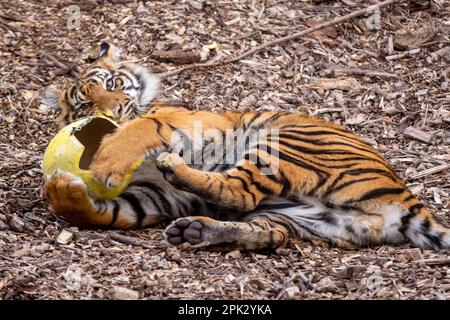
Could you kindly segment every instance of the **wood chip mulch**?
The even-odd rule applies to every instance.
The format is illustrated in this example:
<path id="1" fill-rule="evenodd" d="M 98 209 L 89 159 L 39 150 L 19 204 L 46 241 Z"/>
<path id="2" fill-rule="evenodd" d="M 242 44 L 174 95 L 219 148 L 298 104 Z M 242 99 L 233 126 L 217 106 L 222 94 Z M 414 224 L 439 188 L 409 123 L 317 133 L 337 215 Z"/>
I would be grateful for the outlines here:
<path id="1" fill-rule="evenodd" d="M 79 30 L 69 29 L 67 8 L 73 1 L 20 1 L 0 1 L 0 215 L 0 299 L 219 299 L 450 299 L 450 271 L 449 251 L 421 250 L 408 245 L 395 247 L 387 246 L 351 251 L 316 246 L 307 242 L 268 254 L 243 252 L 215 253 L 178 249 L 165 245 L 159 228 L 124 232 L 78 230 L 55 216 L 42 196 L 41 159 L 48 142 L 57 131 L 55 111 L 48 109 L 41 98 L 45 87 L 75 81 L 69 74 L 41 52 L 48 53 L 78 71 L 85 67 L 90 48 L 107 39 L 123 48 L 126 59 L 138 61 L 157 74 L 177 69 L 187 62 L 160 52 L 183 49 L 196 62 L 205 62 L 237 55 L 258 45 L 362 8 L 368 4 L 362 0 L 322 1 L 207 1 L 197 0 L 175 1 L 115 1 L 91 0 L 79 1 L 81 18 Z M 450 96 L 449 92 L 450 64 L 450 9 L 447 0 L 403 1 L 382 10 L 378 26 L 366 22 L 375 20 L 366 16 L 318 31 L 293 42 L 278 45 L 233 64 L 212 69 L 192 70 L 164 79 L 162 95 L 166 98 L 186 102 L 195 108 L 215 111 L 228 110 L 298 110 L 337 122 L 357 133 L 386 156 L 406 183 L 442 221 L 450 222 Z"/>

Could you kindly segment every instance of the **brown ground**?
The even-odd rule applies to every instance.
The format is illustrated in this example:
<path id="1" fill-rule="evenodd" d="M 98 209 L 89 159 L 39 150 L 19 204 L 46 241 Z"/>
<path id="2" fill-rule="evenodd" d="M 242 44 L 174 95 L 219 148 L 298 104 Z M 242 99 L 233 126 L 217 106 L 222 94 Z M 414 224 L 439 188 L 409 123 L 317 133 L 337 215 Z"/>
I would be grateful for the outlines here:
<path id="1" fill-rule="evenodd" d="M 322 1 L 170 1 L 142 3 L 138 1 L 81 1 L 81 30 L 68 30 L 66 8 L 71 1 L 0 1 L 0 299 L 89 299 L 131 296 L 146 299 L 171 298 L 294 299 L 448 299 L 450 295 L 449 252 L 414 249 L 408 245 L 397 247 L 386 246 L 349 252 L 334 248 L 325 248 L 306 243 L 267 255 L 235 252 L 226 254 L 179 250 L 167 247 L 161 240 L 161 228 L 122 233 L 141 241 L 132 245 L 110 239 L 107 231 L 77 231 L 53 215 L 41 192 L 42 179 L 40 165 L 44 150 L 56 130 L 55 113 L 42 104 L 41 95 L 45 86 L 66 83 L 74 80 L 49 60 L 40 56 L 39 49 L 79 66 L 83 65 L 83 50 L 106 40 L 116 42 L 130 59 L 137 59 L 155 72 L 165 72 L 179 66 L 154 60 L 150 56 L 152 49 L 165 50 L 179 46 L 199 52 L 203 45 L 216 41 L 219 45 L 218 53 L 209 55 L 209 60 L 242 52 L 262 42 L 300 30 L 320 19 L 326 20 L 360 8 L 367 0 Z M 366 18 L 357 19 L 287 44 L 277 46 L 232 65 L 173 76 L 163 81 L 163 97 L 188 102 L 196 108 L 209 110 L 244 109 L 302 110 L 343 124 L 363 137 L 389 158 L 394 167 L 429 208 L 448 223 L 450 216 L 450 170 L 444 166 L 436 173 L 415 176 L 418 172 L 444 165 L 450 160 L 450 97 L 449 93 L 450 31 L 449 9 L 442 0 L 425 1 L 403 2 L 382 11 L 380 29 L 367 30 Z M 331 69 L 336 67 L 383 71 L 394 75 L 375 76 L 346 74 L 347 81 L 333 80 L 329 91 L 316 79 L 338 77 Z M 413 140 L 402 132 L 410 126 L 434 135 L 430 143 Z M 55 240 L 63 229 L 77 233 L 75 239 L 62 246 Z M 433 29 L 420 29 L 419 36 L 395 34 L 403 28 L 413 31 L 431 24 Z M 408 54 L 408 47 L 421 47 Z"/>

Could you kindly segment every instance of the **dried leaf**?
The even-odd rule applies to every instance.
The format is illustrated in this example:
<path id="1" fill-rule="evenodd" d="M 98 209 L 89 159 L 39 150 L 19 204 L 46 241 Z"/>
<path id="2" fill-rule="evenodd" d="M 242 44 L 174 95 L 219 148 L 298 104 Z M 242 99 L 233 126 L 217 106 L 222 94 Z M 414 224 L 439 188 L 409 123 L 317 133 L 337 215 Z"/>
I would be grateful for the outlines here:
<path id="1" fill-rule="evenodd" d="M 211 51 L 216 50 L 218 50 L 219 45 L 215 42 L 213 42 L 209 44 L 203 46 L 200 53 L 201 61 L 206 61 L 208 57 L 209 56 Z"/>
<path id="2" fill-rule="evenodd" d="M 336 89 L 346 91 L 360 90 L 361 86 L 358 81 L 354 78 L 348 77 L 344 78 L 325 78 L 317 79 L 313 82 L 313 86 L 320 89 L 325 90 L 331 90 Z"/>
<path id="3" fill-rule="evenodd" d="M 412 32 L 411 31 L 401 30 L 396 33 L 394 37 L 394 48 L 401 50 L 408 50 L 416 48 L 420 48 L 423 44 L 428 42 L 432 40 L 438 31 L 431 26 L 426 26 Z"/>
<path id="4" fill-rule="evenodd" d="M 337 30 L 334 26 L 330 26 L 316 31 L 312 33 L 310 35 L 320 41 L 328 43 L 332 45 L 337 45 L 337 41 L 333 39 L 336 39 L 338 35 Z M 314 27 L 318 24 L 324 22 L 314 19 L 305 19 L 305 23 L 310 27 Z"/>
<path id="5" fill-rule="evenodd" d="M 358 113 L 357 115 L 349 117 L 345 122 L 346 125 L 357 125 L 361 124 L 366 121 L 367 117 L 366 115 L 362 113 Z"/>

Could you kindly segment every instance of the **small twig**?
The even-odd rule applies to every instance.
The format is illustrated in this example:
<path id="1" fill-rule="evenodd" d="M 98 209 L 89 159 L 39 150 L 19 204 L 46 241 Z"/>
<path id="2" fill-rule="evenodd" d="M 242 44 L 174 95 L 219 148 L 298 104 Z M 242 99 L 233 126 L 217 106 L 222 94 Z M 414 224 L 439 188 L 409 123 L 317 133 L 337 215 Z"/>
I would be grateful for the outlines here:
<path id="1" fill-rule="evenodd" d="M 135 246 L 139 246 L 147 248 L 153 248 L 153 246 L 146 242 L 135 238 L 126 236 L 113 232 L 112 232 L 108 234 L 108 237 L 112 240 L 114 240 L 122 243 L 131 245 Z"/>
<path id="2" fill-rule="evenodd" d="M 427 259 L 412 261 L 415 263 L 423 263 L 427 265 L 450 265 L 450 258 L 436 258 L 432 259 Z"/>
<path id="3" fill-rule="evenodd" d="M 19 28 L 15 26 L 13 26 L 4 21 L 0 20 L 0 25 L 1 25 L 6 28 L 12 31 L 13 32 L 18 33 L 22 33 L 20 34 L 24 33 L 24 30 L 21 28 Z"/>
<path id="4" fill-rule="evenodd" d="M 332 68 L 334 67 L 328 69 L 335 74 L 333 75 L 338 76 L 341 74 L 351 75 L 362 76 L 378 77 L 385 78 L 398 78 L 398 75 L 396 74 L 381 71 L 373 70 L 365 70 L 357 68 Z"/>
<path id="5" fill-rule="evenodd" d="M 435 174 L 450 168 L 450 164 L 444 164 L 434 167 L 421 171 L 414 175 L 409 178 L 412 180 L 422 178 L 430 175 Z"/>
<path id="6" fill-rule="evenodd" d="M 417 48 L 415 49 L 414 49 L 397 54 L 392 55 L 388 56 L 385 57 L 386 60 L 390 61 L 402 58 L 406 56 L 417 54 L 421 51 L 421 48 Z"/>
<path id="7" fill-rule="evenodd" d="M 53 55 L 43 50 L 39 50 L 39 54 L 49 59 L 56 66 L 62 69 L 68 73 L 68 74 L 78 78 L 80 77 L 80 74 L 75 70 L 73 66 L 67 63 L 63 62 L 59 59 L 57 58 Z"/>
<path id="8" fill-rule="evenodd" d="M 298 270 L 300 271 L 297 271 L 298 276 L 303 282 L 303 283 L 311 289 L 314 289 L 314 286 L 302 271 Z"/>
<path id="9" fill-rule="evenodd" d="M 425 107 L 425 112 L 423 121 L 421 127 L 424 128 L 426 124 L 428 114 L 429 104 L 427 103 Z"/>
<path id="10" fill-rule="evenodd" d="M 0 18 L 4 18 L 2 19 L 18 22 L 22 22 L 24 21 L 20 19 L 15 17 L 9 16 L 2 14 L 0 14 Z"/>
<path id="11" fill-rule="evenodd" d="M 214 62 L 191 64 L 169 72 L 158 74 L 159 77 L 163 78 L 178 74 L 187 70 L 194 69 L 198 69 L 215 67 L 236 62 L 244 58 L 268 48 L 284 42 L 290 41 L 324 28 L 347 21 L 365 14 L 373 13 L 374 9 L 379 9 L 397 2 L 403 1 L 401 0 L 387 0 L 350 13 L 341 17 L 339 17 L 327 22 L 320 23 L 314 26 L 303 30 L 299 32 L 264 43 L 235 57 L 230 58 Z"/>
<path id="12" fill-rule="evenodd" d="M 35 191 L 37 189 L 41 187 L 37 186 L 39 187 L 16 187 L 12 186 L 0 185 L 0 189 L 15 190 L 31 190 Z"/>
<path id="13" fill-rule="evenodd" d="M 418 129 L 414 127 L 411 126 L 406 128 L 405 129 L 403 133 L 406 137 L 416 140 L 429 144 L 431 144 L 435 135 L 436 132 L 428 132 L 421 130 Z"/>

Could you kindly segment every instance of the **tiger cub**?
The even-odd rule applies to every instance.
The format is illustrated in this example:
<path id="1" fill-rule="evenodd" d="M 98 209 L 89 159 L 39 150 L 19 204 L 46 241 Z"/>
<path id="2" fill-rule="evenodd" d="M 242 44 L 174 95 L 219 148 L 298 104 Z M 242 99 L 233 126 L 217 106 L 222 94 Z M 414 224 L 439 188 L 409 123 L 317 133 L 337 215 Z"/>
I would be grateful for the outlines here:
<path id="1" fill-rule="evenodd" d="M 276 112 L 214 113 L 149 103 L 156 97 L 157 79 L 139 67 L 120 63 L 117 51 L 111 44 L 102 43 L 99 60 L 79 81 L 83 86 L 73 86 L 65 91 L 52 91 L 53 101 L 66 104 L 66 109 L 76 108 L 76 103 L 90 103 L 94 109 L 102 108 L 126 124 L 104 139 L 90 167 L 96 178 L 108 188 L 116 185 L 137 159 L 147 159 L 135 174 L 127 190 L 116 199 L 109 201 L 90 199 L 81 180 L 62 171 L 46 179 L 47 196 L 55 211 L 79 226 L 129 228 L 145 227 L 165 220 L 173 220 L 165 231 L 166 240 L 174 246 L 186 242 L 197 247 L 214 250 L 275 248 L 306 239 L 327 241 L 343 248 L 355 248 L 386 243 L 396 244 L 409 240 L 419 247 L 450 248 L 450 230 L 438 223 L 432 215 L 408 189 L 380 154 L 360 139 L 340 126 L 319 119 L 298 114 Z"/>

